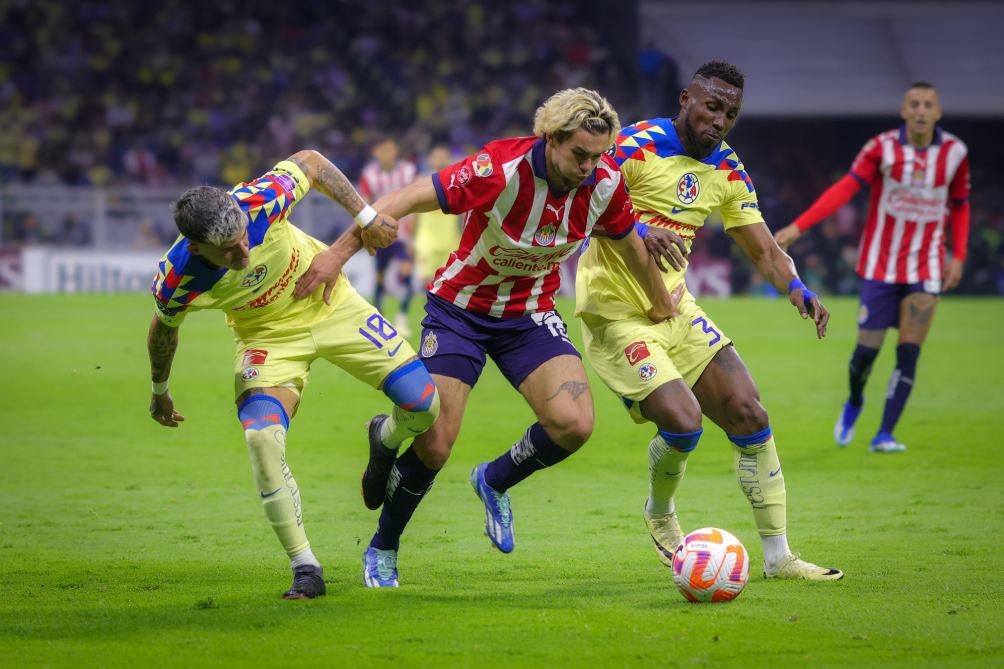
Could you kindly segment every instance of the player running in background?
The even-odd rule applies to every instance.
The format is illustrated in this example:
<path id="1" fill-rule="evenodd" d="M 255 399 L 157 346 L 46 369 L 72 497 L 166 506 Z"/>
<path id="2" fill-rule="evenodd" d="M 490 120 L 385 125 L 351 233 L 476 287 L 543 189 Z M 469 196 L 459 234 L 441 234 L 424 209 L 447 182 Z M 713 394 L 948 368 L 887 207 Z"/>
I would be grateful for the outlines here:
<path id="1" fill-rule="evenodd" d="M 379 311 L 382 307 L 382 300 L 386 290 L 387 271 L 393 259 L 398 261 L 398 278 L 404 291 L 394 323 L 397 330 L 406 338 L 411 334 L 407 315 L 413 294 L 412 278 L 413 266 L 413 257 L 410 227 L 411 219 L 404 219 L 400 221 L 398 238 L 385 248 L 377 248 L 375 258 L 375 289 L 373 304 Z M 365 166 L 360 179 L 359 192 L 367 202 L 372 203 L 387 194 L 414 182 L 417 176 L 417 168 L 413 162 L 400 158 L 400 148 L 395 138 L 385 137 L 372 148 L 373 161 Z"/>
<path id="2" fill-rule="evenodd" d="M 860 244 L 856 272 L 861 279 L 858 341 L 849 364 L 850 395 L 837 419 L 833 434 L 838 446 L 846 446 L 853 440 L 854 428 L 864 403 L 863 390 L 888 328 L 899 328 L 895 368 L 889 383 L 881 424 L 870 444 L 870 451 L 882 453 L 902 451 L 906 449 L 892 434 L 913 387 L 921 347 L 931 327 L 940 292 L 947 292 L 960 283 L 966 256 L 969 224 L 969 169 L 966 144 L 935 124 L 943 115 L 937 92 L 931 84 L 917 81 L 906 90 L 900 112 L 905 124 L 871 138 L 860 151 L 848 173 L 826 191 L 791 224 L 776 232 L 776 239 L 784 249 L 810 228 L 832 215 L 864 186 L 872 187 L 869 210 Z M 950 221 L 953 248 L 951 261 L 944 263 L 946 220 Z"/>
<path id="3" fill-rule="evenodd" d="M 667 322 L 653 323 L 644 317 L 650 302 L 627 268 L 621 250 L 604 238 L 594 239 L 578 263 L 576 314 L 582 318 L 585 349 L 590 362 L 605 383 L 621 397 L 635 422 L 653 421 L 659 429 L 649 444 L 650 492 L 643 513 L 660 559 L 668 566 L 683 536 L 673 498 L 684 474 L 687 460 L 702 436 L 702 413 L 724 430 L 732 442 L 738 482 L 751 507 L 764 550 L 764 573 L 768 578 L 841 579 L 842 571 L 810 564 L 789 551 L 786 534 L 786 489 L 771 427 L 756 385 L 730 340 L 685 291 L 679 305 L 680 314 Z M 670 263 L 673 270 L 663 275 L 668 290 L 684 290 L 685 259 L 697 231 L 714 209 L 721 213 L 726 230 L 765 279 L 785 294 L 803 318 L 812 318 L 820 339 L 825 333 L 829 313 L 799 279 L 792 261 L 775 243 L 762 219 L 753 185 L 736 153 L 723 140 L 735 123 L 741 107 L 744 77 L 733 65 L 716 61 L 703 65 L 680 95 L 681 112 L 675 119 L 655 118 L 625 128 L 617 138 L 614 158 L 621 168 L 641 222 L 637 228 L 653 256 Z"/>
<path id="4" fill-rule="evenodd" d="M 428 287 L 440 266 L 444 265 L 450 254 L 459 245 L 461 220 L 458 215 L 435 210 L 416 214 L 414 218 L 414 245 L 416 272 L 422 285 Z M 442 145 L 431 148 L 427 160 L 428 168 L 431 173 L 436 173 L 448 166 L 452 161 L 449 149 Z"/>
<path id="5" fill-rule="evenodd" d="M 606 152 L 620 127 L 616 111 L 597 92 L 581 88 L 559 91 L 536 110 L 534 136 L 490 141 L 481 151 L 376 202 L 378 210 L 395 217 L 438 208 L 449 213 L 466 213 L 461 242 L 437 273 L 429 291 L 420 353 L 439 388 L 442 410 L 438 421 L 397 458 L 387 484 L 378 529 L 364 555 L 364 581 L 371 587 L 397 586 L 398 543 L 408 521 L 447 460 L 458 435 L 468 397 L 490 355 L 508 381 L 523 395 L 538 419 L 514 445 L 495 460 L 476 466 L 471 474 L 471 483 L 486 509 L 486 533 L 497 548 L 506 554 L 514 549 L 514 524 L 508 489 L 540 469 L 559 463 L 584 444 L 593 429 L 592 397 L 581 358 L 566 334 L 565 324 L 555 308 L 560 262 L 574 254 L 594 229 L 603 229 L 611 247 L 620 249 L 627 268 L 650 295 L 648 317 L 661 322 L 673 313 L 673 303 L 661 280 L 658 268 L 633 230 L 633 210 L 618 169 Z M 316 257 L 308 275 L 316 271 L 316 281 L 328 280 L 343 258 L 328 254 Z M 304 291 L 316 284 L 305 280 Z"/>
<path id="6" fill-rule="evenodd" d="M 379 438 L 391 448 L 431 426 L 438 412 L 438 400 L 431 377 L 408 343 L 341 275 L 303 300 L 293 300 L 293 286 L 315 255 L 329 247 L 296 228 L 289 220 L 291 209 L 314 187 L 353 214 L 357 222 L 331 247 L 335 253 L 347 246 L 373 248 L 393 241 L 397 222 L 367 206 L 343 174 L 322 155 L 310 150 L 296 153 L 259 178 L 226 191 L 206 185 L 188 190 L 174 205 L 174 216 L 181 235 L 161 260 L 153 288 L 157 308 L 149 328 L 148 347 L 154 385 L 150 408 L 154 421 L 174 428 L 185 418 L 176 410 L 167 382 L 179 338 L 179 326 L 189 312 L 205 309 L 222 309 L 236 337 L 234 378 L 237 414 L 243 428 L 256 483 L 267 517 L 290 560 L 294 583 L 283 596 L 288 599 L 312 598 L 325 593 L 323 571 L 305 535 L 299 489 L 286 460 L 286 435 L 315 359 L 323 357 L 372 387 L 381 390 L 396 404 L 392 416 L 383 423 Z"/>

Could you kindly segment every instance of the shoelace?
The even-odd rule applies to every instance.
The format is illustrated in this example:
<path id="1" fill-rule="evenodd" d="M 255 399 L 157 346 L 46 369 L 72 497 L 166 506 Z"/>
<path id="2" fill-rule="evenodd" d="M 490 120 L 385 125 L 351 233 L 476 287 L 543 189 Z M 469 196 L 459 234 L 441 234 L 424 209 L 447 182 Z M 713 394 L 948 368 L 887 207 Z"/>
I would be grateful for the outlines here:
<path id="1" fill-rule="evenodd" d="M 500 520 L 503 527 L 508 527 L 511 523 L 511 514 L 510 501 L 508 495 L 504 493 L 497 493 L 493 491 L 492 492 L 493 497 L 499 512 Z"/>
<path id="2" fill-rule="evenodd" d="M 377 552 L 377 570 L 379 577 L 383 580 L 387 580 L 393 577 L 393 572 L 396 568 L 396 556 L 392 554 L 388 554 Z"/>

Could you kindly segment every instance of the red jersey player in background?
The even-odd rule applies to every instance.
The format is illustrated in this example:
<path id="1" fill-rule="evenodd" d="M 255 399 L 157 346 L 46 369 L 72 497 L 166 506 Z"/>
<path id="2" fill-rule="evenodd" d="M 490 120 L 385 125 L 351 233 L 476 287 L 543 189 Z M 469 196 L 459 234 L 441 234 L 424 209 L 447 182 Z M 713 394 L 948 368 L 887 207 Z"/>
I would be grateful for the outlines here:
<path id="1" fill-rule="evenodd" d="M 384 137 L 372 149 L 373 160 L 364 167 L 360 180 L 359 193 L 369 204 L 388 194 L 410 184 L 417 178 L 417 168 L 413 162 L 400 158 L 400 148 L 394 137 Z M 398 332 L 404 337 L 411 336 L 407 315 L 413 293 L 412 281 L 413 257 L 411 234 L 411 218 L 399 222 L 399 238 L 386 248 L 378 248 L 375 253 L 375 290 L 372 303 L 379 311 L 382 307 L 382 301 L 386 288 L 386 273 L 393 259 L 398 261 L 398 276 L 404 291 L 394 323 Z"/>
<path id="2" fill-rule="evenodd" d="M 774 235 L 784 249 L 811 227 L 830 216 L 851 199 L 862 186 L 871 186 L 870 206 L 860 246 L 856 270 L 861 280 L 858 342 L 849 364 L 850 396 L 837 419 L 834 434 L 838 446 L 847 446 L 853 438 L 854 426 L 863 405 L 863 389 L 889 327 L 899 328 L 895 370 L 890 380 L 881 425 L 869 448 L 873 452 L 898 452 L 907 448 L 892 435 L 914 384 L 916 366 L 922 344 L 930 328 L 940 293 L 951 290 L 961 281 L 969 228 L 969 169 L 966 144 L 935 124 L 943 115 L 937 92 L 930 83 L 916 82 L 906 91 L 900 113 L 906 124 L 871 138 L 858 154 L 849 172 L 794 221 Z M 945 264 L 946 222 L 950 224 L 953 257 Z"/>

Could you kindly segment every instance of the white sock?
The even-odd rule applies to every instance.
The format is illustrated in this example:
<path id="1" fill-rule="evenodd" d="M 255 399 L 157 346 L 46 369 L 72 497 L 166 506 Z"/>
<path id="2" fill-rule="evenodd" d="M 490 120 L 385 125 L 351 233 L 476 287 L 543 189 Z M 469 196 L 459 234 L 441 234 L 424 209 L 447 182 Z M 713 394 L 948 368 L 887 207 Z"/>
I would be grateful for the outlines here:
<path id="1" fill-rule="evenodd" d="M 674 498 L 670 498 L 666 503 L 662 504 L 656 503 L 650 496 L 646 503 L 646 512 L 651 517 L 668 515 L 674 513 L 676 511 Z"/>
<path id="2" fill-rule="evenodd" d="M 791 553 L 786 538 L 786 534 L 780 534 L 778 535 L 769 535 L 761 537 L 764 556 L 764 561 L 769 565 L 775 565 L 781 562 Z"/>
<path id="3" fill-rule="evenodd" d="M 310 548 L 307 549 L 297 554 L 290 559 L 291 568 L 295 569 L 297 567 L 305 565 L 312 565 L 320 567 L 320 563 L 312 552 Z"/>

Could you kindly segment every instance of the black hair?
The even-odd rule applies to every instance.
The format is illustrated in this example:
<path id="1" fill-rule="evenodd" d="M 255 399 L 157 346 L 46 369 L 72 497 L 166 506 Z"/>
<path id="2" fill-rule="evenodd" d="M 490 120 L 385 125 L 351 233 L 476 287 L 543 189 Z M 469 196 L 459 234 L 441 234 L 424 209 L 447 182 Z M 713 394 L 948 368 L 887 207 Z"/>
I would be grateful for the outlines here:
<path id="1" fill-rule="evenodd" d="M 915 81 L 909 86 L 907 90 L 918 88 L 921 89 L 929 89 L 933 90 L 935 87 L 931 83 L 924 81 Z"/>
<path id="2" fill-rule="evenodd" d="M 745 76 L 736 66 L 724 61 L 714 60 L 706 63 L 699 67 L 694 77 L 699 76 L 705 78 L 717 78 L 743 91 Z"/>

